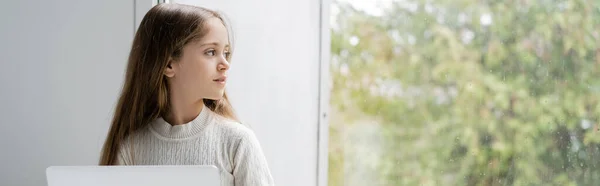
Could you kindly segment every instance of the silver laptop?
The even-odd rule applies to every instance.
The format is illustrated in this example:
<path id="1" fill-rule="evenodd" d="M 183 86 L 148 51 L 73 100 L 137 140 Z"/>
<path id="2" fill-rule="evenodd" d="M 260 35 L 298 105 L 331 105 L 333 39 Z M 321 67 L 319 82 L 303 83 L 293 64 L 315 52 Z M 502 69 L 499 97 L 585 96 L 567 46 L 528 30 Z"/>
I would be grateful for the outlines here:
<path id="1" fill-rule="evenodd" d="M 214 166 L 52 166 L 46 169 L 46 174 L 48 186 L 220 186 L 220 177 L 219 170 Z"/>

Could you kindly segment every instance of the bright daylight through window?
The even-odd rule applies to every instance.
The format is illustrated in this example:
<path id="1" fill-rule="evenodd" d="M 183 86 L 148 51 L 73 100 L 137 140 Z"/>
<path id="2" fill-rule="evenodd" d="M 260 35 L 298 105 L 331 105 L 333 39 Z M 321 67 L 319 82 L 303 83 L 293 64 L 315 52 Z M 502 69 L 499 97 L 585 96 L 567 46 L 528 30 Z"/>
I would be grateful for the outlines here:
<path id="1" fill-rule="evenodd" d="M 600 2 L 593 0 L 527 0 L 523 1 L 429 0 L 336 0 L 331 4 L 331 49 L 330 72 L 332 84 L 329 130 L 329 167 L 328 182 L 330 186 L 380 185 L 599 185 L 600 178 Z"/>

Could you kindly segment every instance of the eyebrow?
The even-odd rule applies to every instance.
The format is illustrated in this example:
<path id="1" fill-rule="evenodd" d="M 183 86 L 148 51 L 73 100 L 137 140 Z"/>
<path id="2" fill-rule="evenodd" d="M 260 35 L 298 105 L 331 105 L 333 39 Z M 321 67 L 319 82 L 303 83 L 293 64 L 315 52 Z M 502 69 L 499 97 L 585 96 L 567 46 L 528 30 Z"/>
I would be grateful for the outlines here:
<path id="1" fill-rule="evenodd" d="M 204 43 L 200 45 L 202 47 L 208 45 L 212 45 L 219 46 L 221 45 L 217 42 L 210 42 L 208 43 Z M 229 44 L 226 44 L 225 47 L 229 47 Z"/>

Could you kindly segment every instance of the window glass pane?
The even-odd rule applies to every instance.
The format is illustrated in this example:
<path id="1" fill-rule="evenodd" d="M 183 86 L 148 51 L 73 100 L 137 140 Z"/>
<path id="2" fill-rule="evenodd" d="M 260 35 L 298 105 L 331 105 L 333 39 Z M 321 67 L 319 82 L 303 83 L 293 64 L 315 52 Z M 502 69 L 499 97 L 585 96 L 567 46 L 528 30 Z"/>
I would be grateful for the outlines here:
<path id="1" fill-rule="evenodd" d="M 329 185 L 597 185 L 600 181 L 600 17 L 600 2 L 588 0 L 477 1 L 473 0 L 405 0 L 391 1 L 337 0 L 331 5 L 331 75 L 332 81 L 329 150 Z"/>

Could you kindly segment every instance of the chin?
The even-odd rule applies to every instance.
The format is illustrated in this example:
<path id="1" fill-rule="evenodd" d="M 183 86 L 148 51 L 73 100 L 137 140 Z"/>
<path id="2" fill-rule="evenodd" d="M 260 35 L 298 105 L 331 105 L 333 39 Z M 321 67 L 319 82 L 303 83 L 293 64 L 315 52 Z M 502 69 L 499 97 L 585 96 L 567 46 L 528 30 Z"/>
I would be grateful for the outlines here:
<path id="1" fill-rule="evenodd" d="M 208 97 L 204 99 L 212 100 L 216 101 L 222 99 L 222 97 Z"/>
<path id="2" fill-rule="evenodd" d="M 205 99 L 214 100 L 219 100 L 223 98 L 224 93 L 222 92 L 219 94 L 217 94 L 205 97 Z"/>

